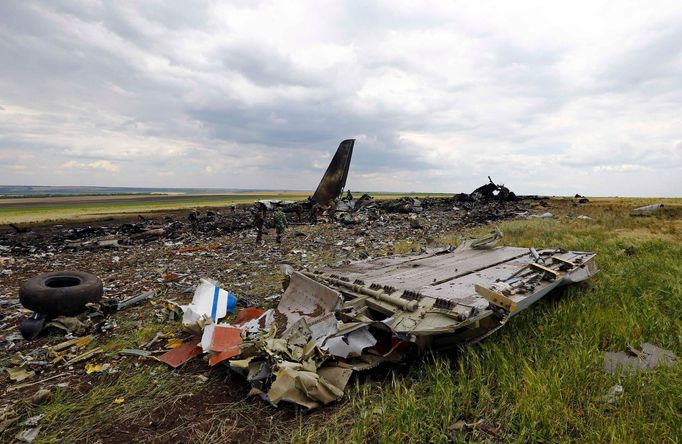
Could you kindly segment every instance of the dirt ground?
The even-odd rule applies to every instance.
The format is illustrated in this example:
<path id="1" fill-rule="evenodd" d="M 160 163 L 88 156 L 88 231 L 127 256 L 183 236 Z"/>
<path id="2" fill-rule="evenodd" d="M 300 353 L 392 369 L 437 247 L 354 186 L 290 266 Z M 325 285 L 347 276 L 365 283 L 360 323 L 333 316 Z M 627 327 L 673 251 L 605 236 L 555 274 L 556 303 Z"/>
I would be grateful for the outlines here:
<path id="1" fill-rule="evenodd" d="M 291 405 L 276 409 L 253 397 L 248 397 L 248 384 L 222 366 L 210 369 L 200 357 L 173 371 L 155 360 L 120 355 L 123 348 L 144 349 L 155 352 L 165 350 L 168 337 L 151 341 L 160 332 L 184 340 L 179 319 L 171 320 L 162 302 L 166 299 L 182 305 L 191 301 L 194 288 L 202 277 L 212 278 L 238 296 L 238 307 L 273 307 L 282 291 L 279 264 L 288 263 L 299 269 L 392 254 L 403 254 L 452 241 L 452 233 L 514 217 L 525 212 L 537 214 L 551 210 L 551 201 L 482 202 L 461 204 L 452 198 L 426 198 L 423 212 L 418 215 L 378 211 L 361 223 L 346 225 L 336 222 L 300 223 L 293 214 L 282 245 L 275 244 L 274 229 L 270 229 L 263 246 L 256 244 L 252 213 L 247 206 L 204 210 L 194 219 L 187 210 L 84 223 L 38 224 L 20 227 L 24 233 L 0 226 L 0 337 L 3 356 L 0 368 L 21 366 L 36 373 L 25 381 L 12 381 L 4 370 L 0 376 L 3 393 L 0 409 L 1 440 L 9 440 L 27 427 L 21 424 L 32 415 L 44 414 L 36 442 L 67 441 L 116 442 L 220 441 L 251 442 L 285 440 L 297 426 L 301 416 Z M 51 329 L 32 342 L 18 338 L 18 324 L 30 313 L 18 304 L 18 289 L 25 280 L 39 273 L 59 270 L 84 270 L 100 277 L 105 287 L 104 300 L 122 300 L 153 288 L 158 294 L 149 302 L 94 320 L 88 332 L 95 339 L 81 351 L 101 346 L 103 351 L 89 359 L 66 366 L 36 361 L 39 352 L 73 337 L 58 329 Z M 118 247 L 106 248 L 78 243 L 104 236 L 120 239 Z M 87 363 L 106 363 L 116 371 L 86 374 Z M 335 406 L 327 406 L 305 417 L 323 423 Z M 48 401 L 34 402 L 29 399 L 40 389 L 50 390 Z M 366 379 L 381 382 L 381 372 Z"/>

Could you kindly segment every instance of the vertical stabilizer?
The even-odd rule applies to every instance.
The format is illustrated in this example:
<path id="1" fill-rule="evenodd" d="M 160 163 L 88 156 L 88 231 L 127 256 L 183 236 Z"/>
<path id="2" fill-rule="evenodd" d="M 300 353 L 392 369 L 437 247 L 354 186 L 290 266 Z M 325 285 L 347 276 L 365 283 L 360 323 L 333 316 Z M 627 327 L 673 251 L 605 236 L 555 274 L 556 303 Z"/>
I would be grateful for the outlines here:
<path id="1" fill-rule="evenodd" d="M 332 160 L 311 199 L 319 205 L 326 206 L 341 193 L 346 183 L 352 155 L 355 139 L 349 139 L 341 142 Z"/>

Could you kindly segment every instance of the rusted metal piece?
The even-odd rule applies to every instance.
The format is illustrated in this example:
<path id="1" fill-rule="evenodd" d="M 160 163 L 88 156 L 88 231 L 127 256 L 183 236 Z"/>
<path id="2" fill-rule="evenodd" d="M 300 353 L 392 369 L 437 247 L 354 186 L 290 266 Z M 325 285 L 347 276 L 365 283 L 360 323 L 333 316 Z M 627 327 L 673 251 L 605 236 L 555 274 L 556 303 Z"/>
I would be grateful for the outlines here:
<path id="1" fill-rule="evenodd" d="M 339 196 L 345 186 L 349 170 L 355 139 L 349 139 L 341 142 L 333 158 L 324 175 L 311 199 L 313 202 L 322 207 L 328 206 L 330 202 Z"/>

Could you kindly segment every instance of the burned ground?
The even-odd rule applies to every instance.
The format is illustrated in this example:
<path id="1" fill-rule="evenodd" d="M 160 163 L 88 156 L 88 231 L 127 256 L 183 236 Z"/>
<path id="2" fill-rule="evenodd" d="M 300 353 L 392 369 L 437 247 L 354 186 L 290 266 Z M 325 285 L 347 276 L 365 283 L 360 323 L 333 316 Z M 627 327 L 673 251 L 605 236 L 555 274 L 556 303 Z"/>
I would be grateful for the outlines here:
<path id="1" fill-rule="evenodd" d="M 237 295 L 239 306 L 272 307 L 281 291 L 280 263 L 288 263 L 298 267 L 314 267 L 362 258 L 417 251 L 429 244 L 439 243 L 441 233 L 452 233 L 516 216 L 545 203 L 541 202 L 460 202 L 447 198 L 421 201 L 424 211 L 418 215 L 406 213 L 405 202 L 384 202 L 372 217 L 358 224 L 344 225 L 338 223 L 298 224 L 294 214 L 282 246 L 275 244 L 272 230 L 266 237 L 266 246 L 256 247 L 252 213 L 248 207 L 204 210 L 195 217 L 185 211 L 95 222 L 33 225 L 21 233 L 9 227 L 0 235 L 2 320 L 5 354 L 1 367 L 10 367 L 40 349 L 65 341 L 63 332 L 55 331 L 34 341 L 11 340 L 21 319 L 27 315 L 16 300 L 20 284 L 37 273 L 60 270 L 84 270 L 100 276 L 105 285 L 105 299 L 121 300 L 153 288 L 159 294 L 149 303 L 112 314 L 90 332 L 95 337 L 89 348 L 102 347 L 103 353 L 65 368 L 58 365 L 30 365 L 36 375 L 20 383 L 31 383 L 55 376 L 52 380 L 5 393 L 3 403 L 15 411 L 22 420 L 39 411 L 46 411 L 38 441 L 87 440 L 109 442 L 156 439 L 162 441 L 217 436 L 236 441 L 272 441 L 274 432 L 284 440 L 299 423 L 294 408 L 273 409 L 256 398 L 247 398 L 246 383 L 223 369 L 208 370 L 202 362 L 192 362 L 174 372 L 157 362 L 118 354 L 124 348 L 163 349 L 168 338 L 149 343 L 159 333 L 169 333 L 183 338 L 178 320 L 169 321 L 161 302 L 167 299 L 182 304 L 191 301 L 192 291 L 202 276 L 214 279 Z M 32 407 L 27 399 L 43 386 L 51 390 L 52 401 L 45 407 Z M 111 373 L 84 373 L 85 363 L 109 363 Z M 97 239 L 119 239 L 117 247 L 98 247 Z M 9 426 L 2 437 L 11 436 L 22 428 L 18 419 Z M 17 385 L 3 373 L 0 381 L 6 389 Z M 322 420 L 335 407 L 311 415 Z"/>

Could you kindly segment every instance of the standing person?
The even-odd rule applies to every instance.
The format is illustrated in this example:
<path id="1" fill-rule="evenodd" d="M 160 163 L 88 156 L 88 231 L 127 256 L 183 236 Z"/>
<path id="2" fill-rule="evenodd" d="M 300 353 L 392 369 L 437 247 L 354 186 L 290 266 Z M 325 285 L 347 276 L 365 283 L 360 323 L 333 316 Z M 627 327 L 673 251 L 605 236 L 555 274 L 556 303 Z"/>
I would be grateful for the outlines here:
<path id="1" fill-rule="evenodd" d="M 273 216 L 274 224 L 276 231 L 277 236 L 276 239 L 277 243 L 281 244 L 283 235 L 286 227 L 287 227 L 287 222 L 285 214 L 279 209 L 277 209 Z"/>
<path id="2" fill-rule="evenodd" d="M 262 239 L 264 232 L 267 232 L 266 217 L 266 210 L 265 206 L 261 204 L 257 204 L 255 209 L 254 226 L 257 230 L 257 236 L 256 241 L 258 247 L 264 243 Z"/>
<path id="3" fill-rule="evenodd" d="M 188 217 L 189 220 L 193 231 L 198 231 L 199 225 L 199 213 L 196 207 L 190 213 Z"/>

